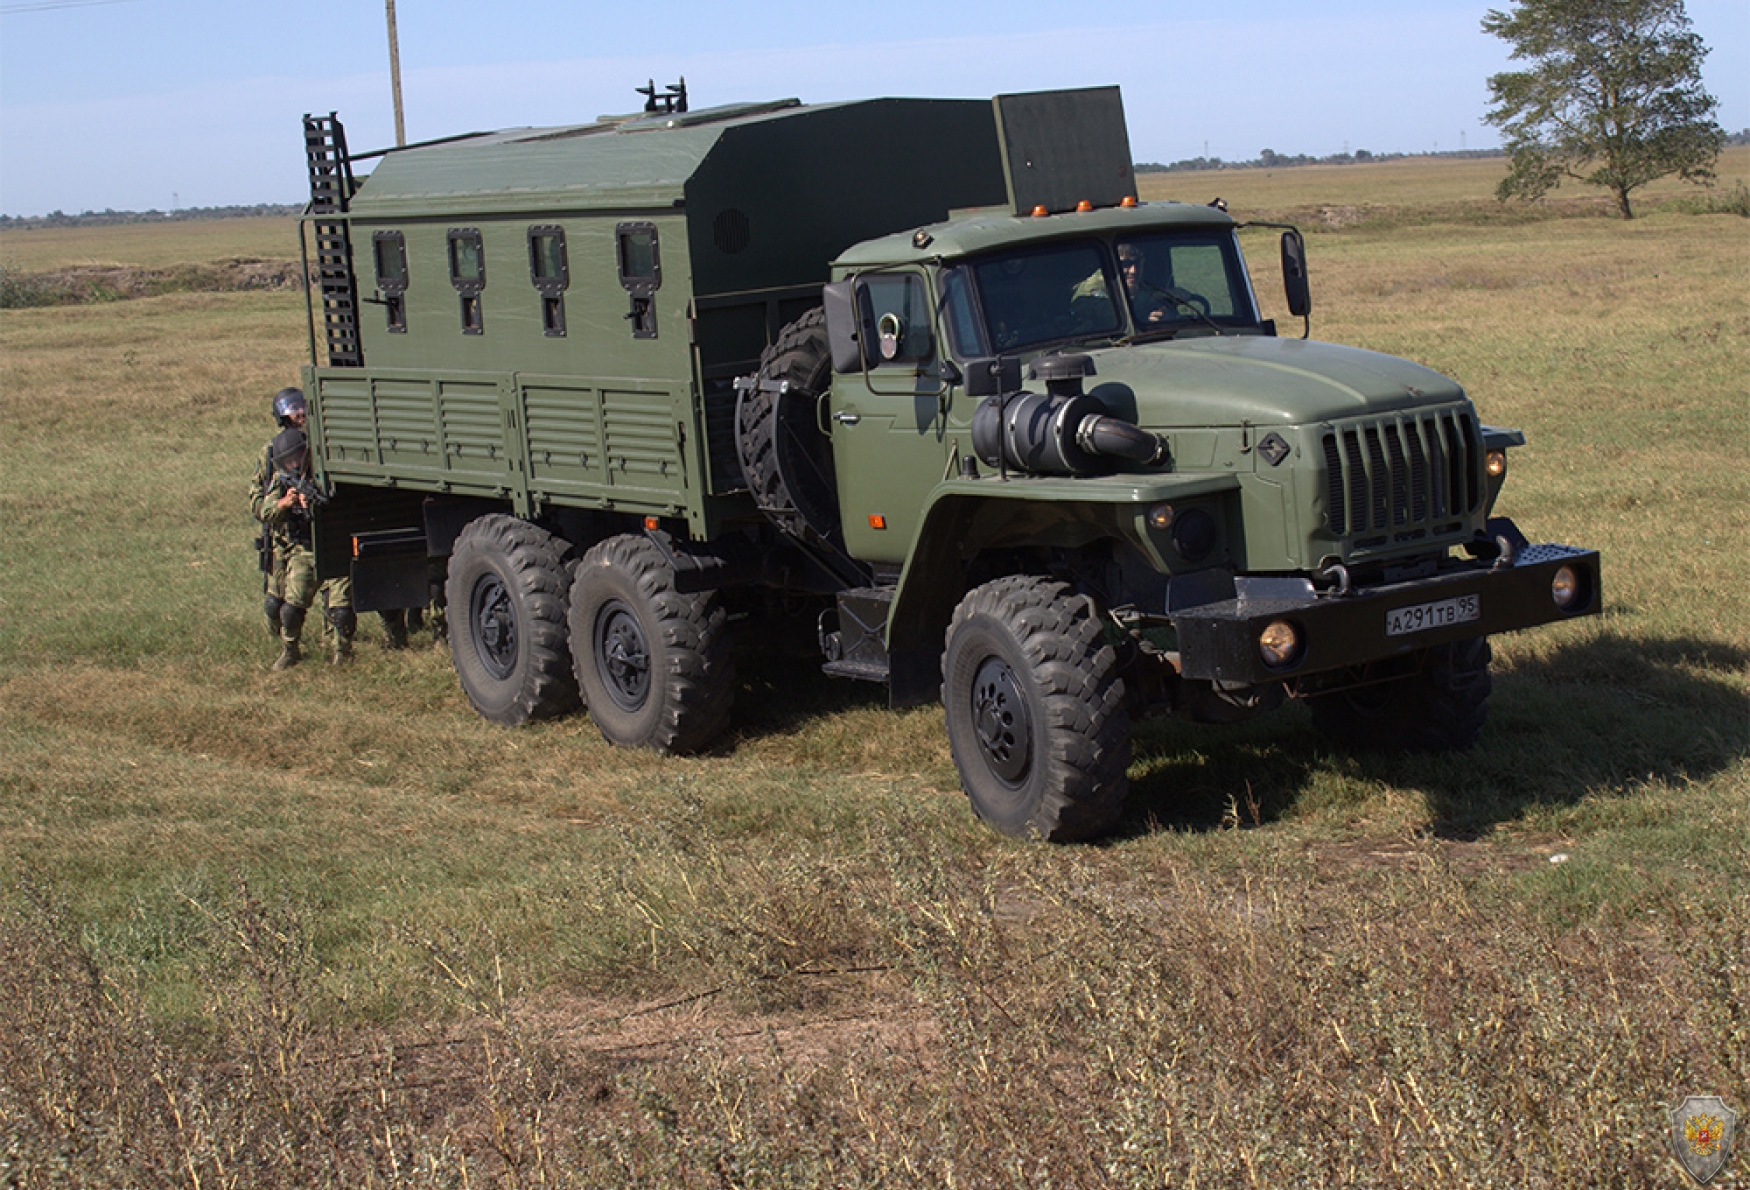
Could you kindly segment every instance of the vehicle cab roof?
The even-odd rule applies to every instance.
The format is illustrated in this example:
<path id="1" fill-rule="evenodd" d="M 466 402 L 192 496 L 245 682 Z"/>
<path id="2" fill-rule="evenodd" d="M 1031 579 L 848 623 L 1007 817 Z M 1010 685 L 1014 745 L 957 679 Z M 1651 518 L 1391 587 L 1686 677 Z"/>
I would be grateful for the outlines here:
<path id="1" fill-rule="evenodd" d="M 1231 228 L 1238 225 L 1228 214 L 1214 207 L 1176 202 L 1146 203 L 1045 216 L 1016 216 L 1002 209 L 958 213 L 946 221 L 860 243 L 846 250 L 834 262 L 835 272 L 850 272 L 858 269 L 977 255 L 995 249 L 1083 236 L 1108 237 L 1180 228 L 1203 227 Z"/>

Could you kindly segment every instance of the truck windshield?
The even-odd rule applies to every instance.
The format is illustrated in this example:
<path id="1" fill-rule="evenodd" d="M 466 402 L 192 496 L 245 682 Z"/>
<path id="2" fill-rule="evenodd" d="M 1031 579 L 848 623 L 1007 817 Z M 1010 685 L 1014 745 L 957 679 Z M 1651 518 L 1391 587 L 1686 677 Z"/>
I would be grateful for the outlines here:
<path id="1" fill-rule="evenodd" d="M 1137 334 L 1171 333 L 1199 327 L 1217 331 L 1256 323 L 1257 317 L 1248 279 L 1232 233 L 1209 231 L 1149 235 L 1119 239 L 1115 245 L 1118 266 L 1130 308 L 1131 319 Z"/>
<path id="2" fill-rule="evenodd" d="M 1109 336 L 1122 333 L 1123 317 L 1112 295 L 1116 290 L 1109 256 L 1097 240 L 1055 244 L 997 254 L 949 270 L 944 283 L 944 305 L 956 349 L 968 357 L 1001 352 L 1014 352 L 1080 337 Z"/>
<path id="3" fill-rule="evenodd" d="M 943 275 L 943 308 L 955 349 L 964 358 L 1025 351 L 1068 341 L 1133 334 L 1146 336 L 1200 330 L 1204 333 L 1255 324 L 1258 319 L 1247 277 L 1231 233 L 1192 231 L 1129 237 L 1110 245 L 1096 240 L 1066 242 L 993 254 L 950 269 Z"/>

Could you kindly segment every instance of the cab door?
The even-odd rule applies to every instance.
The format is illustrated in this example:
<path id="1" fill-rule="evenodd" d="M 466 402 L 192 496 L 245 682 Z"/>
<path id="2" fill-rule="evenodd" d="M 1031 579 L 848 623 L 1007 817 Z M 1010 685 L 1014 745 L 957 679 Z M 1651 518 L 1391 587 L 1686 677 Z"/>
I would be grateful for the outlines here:
<path id="1" fill-rule="evenodd" d="M 859 276 L 853 289 L 861 327 L 873 329 L 875 341 L 864 348 L 862 371 L 835 376 L 830 418 L 843 536 L 849 554 L 866 562 L 902 563 L 919 524 L 925 497 L 943 478 L 949 455 L 944 385 L 938 362 L 939 348 L 928 279 L 919 271 L 894 271 Z"/>

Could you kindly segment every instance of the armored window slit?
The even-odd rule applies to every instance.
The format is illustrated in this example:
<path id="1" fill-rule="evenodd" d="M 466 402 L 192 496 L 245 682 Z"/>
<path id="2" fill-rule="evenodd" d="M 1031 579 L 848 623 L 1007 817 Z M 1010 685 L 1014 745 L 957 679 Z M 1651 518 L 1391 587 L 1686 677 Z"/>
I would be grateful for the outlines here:
<path id="1" fill-rule="evenodd" d="M 538 293 L 543 333 L 547 337 L 562 337 L 566 336 L 565 293 L 569 284 L 568 256 L 564 229 L 557 225 L 534 225 L 527 230 L 531 283 Z"/>
<path id="2" fill-rule="evenodd" d="M 631 324 L 633 339 L 656 339 L 658 334 L 654 295 L 661 285 L 661 266 L 658 230 L 655 224 L 647 221 L 629 221 L 618 224 L 616 230 L 616 256 L 619 280 L 629 297 L 630 308 L 625 317 Z"/>
<path id="3" fill-rule="evenodd" d="M 486 283 L 486 271 L 482 235 L 477 228 L 451 228 L 447 234 L 448 257 L 451 282 L 459 296 L 461 332 L 468 335 L 483 334 L 483 314 L 481 294 Z"/>
<path id="4" fill-rule="evenodd" d="M 409 277 L 404 234 L 399 230 L 379 231 L 372 233 L 372 251 L 377 288 L 385 310 L 387 331 L 391 333 L 406 333 L 407 321 L 405 295 L 408 287 Z"/>

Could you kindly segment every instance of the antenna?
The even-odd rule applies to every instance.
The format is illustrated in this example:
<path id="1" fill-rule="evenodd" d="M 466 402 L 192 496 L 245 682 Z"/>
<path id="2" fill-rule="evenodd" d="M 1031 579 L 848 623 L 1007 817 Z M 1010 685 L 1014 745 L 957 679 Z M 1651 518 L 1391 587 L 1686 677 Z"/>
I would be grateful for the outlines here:
<path id="1" fill-rule="evenodd" d="M 669 84 L 659 93 L 653 79 L 648 80 L 646 87 L 634 88 L 636 92 L 645 96 L 646 100 L 643 110 L 647 113 L 670 114 L 683 114 L 688 111 L 686 86 L 684 76 L 675 84 Z"/>
<path id="2" fill-rule="evenodd" d="M 392 89 L 393 110 L 397 147 L 405 147 L 406 143 L 400 73 L 395 0 L 385 0 Z"/>

